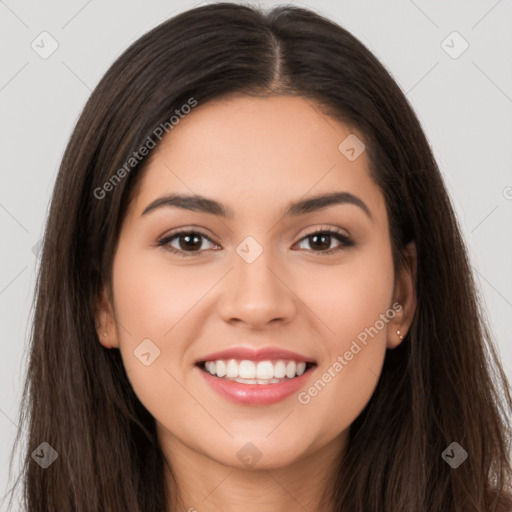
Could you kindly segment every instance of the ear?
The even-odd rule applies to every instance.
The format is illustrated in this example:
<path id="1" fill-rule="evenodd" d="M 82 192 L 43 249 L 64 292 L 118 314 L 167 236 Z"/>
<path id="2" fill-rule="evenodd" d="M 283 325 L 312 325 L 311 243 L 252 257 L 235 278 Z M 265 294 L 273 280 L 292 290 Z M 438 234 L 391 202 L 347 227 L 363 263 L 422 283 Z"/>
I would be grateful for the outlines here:
<path id="1" fill-rule="evenodd" d="M 107 348 L 119 348 L 119 344 L 113 305 L 112 305 L 107 292 L 106 287 L 103 287 L 96 305 L 96 317 L 95 319 L 98 338 L 102 345 Z"/>
<path id="2" fill-rule="evenodd" d="M 387 347 L 393 349 L 403 341 L 400 337 L 404 338 L 408 332 L 416 309 L 416 286 L 417 264 L 417 254 L 415 242 L 410 242 L 403 251 L 405 261 L 396 277 L 393 298 L 393 304 L 397 304 L 396 309 L 392 308 L 396 311 L 395 317 L 390 321 L 387 339 Z M 397 305 L 400 304 L 400 309 Z"/>

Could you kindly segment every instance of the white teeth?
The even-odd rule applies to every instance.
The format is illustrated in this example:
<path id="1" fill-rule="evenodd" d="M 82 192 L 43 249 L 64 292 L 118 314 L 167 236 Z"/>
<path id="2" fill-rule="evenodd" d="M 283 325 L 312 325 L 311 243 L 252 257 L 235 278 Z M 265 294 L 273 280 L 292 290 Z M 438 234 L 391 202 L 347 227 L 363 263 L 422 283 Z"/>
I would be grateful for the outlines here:
<path id="1" fill-rule="evenodd" d="M 247 379 L 238 378 L 234 379 L 236 382 L 248 384 L 254 384 L 258 383 L 257 379 Z"/>
<path id="2" fill-rule="evenodd" d="M 238 377 L 239 373 L 239 367 L 236 361 L 234 360 L 230 360 L 227 364 L 227 372 L 226 376 L 229 378 L 234 378 Z"/>
<path id="3" fill-rule="evenodd" d="M 265 379 L 270 379 L 274 377 L 274 369 L 271 361 L 261 361 L 257 363 L 256 371 L 256 375 L 258 379 L 267 380 Z"/>
<path id="4" fill-rule="evenodd" d="M 286 376 L 289 378 L 293 378 L 296 374 L 296 364 L 294 361 L 290 361 L 286 366 Z"/>
<path id="5" fill-rule="evenodd" d="M 239 377 L 243 379 L 254 379 L 256 376 L 256 366 L 254 362 L 248 360 L 244 360 L 240 362 L 239 367 Z"/>
<path id="6" fill-rule="evenodd" d="M 229 360 L 206 361 L 204 365 L 205 370 L 211 374 L 221 378 L 225 378 L 247 384 L 262 384 L 277 383 L 286 378 L 290 379 L 304 374 L 306 367 L 306 362 L 301 362 L 278 360 L 275 361 L 267 360 L 255 362 L 250 360 L 240 360 L 231 359 Z"/>
<path id="7" fill-rule="evenodd" d="M 216 373 L 218 377 L 222 377 L 226 375 L 226 365 L 224 361 L 220 360 L 213 364 L 216 364 Z"/>
<path id="8" fill-rule="evenodd" d="M 286 366 L 284 362 L 282 361 L 277 361 L 275 365 L 274 366 L 274 377 L 277 378 L 284 378 L 286 374 Z"/>

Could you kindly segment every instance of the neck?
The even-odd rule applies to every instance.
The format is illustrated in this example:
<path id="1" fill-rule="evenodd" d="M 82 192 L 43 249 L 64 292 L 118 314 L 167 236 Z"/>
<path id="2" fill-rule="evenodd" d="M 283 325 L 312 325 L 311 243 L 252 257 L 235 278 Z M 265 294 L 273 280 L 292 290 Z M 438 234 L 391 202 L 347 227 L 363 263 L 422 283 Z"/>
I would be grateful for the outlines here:
<path id="1" fill-rule="evenodd" d="M 310 512 L 330 512 L 334 510 L 332 492 L 346 441 L 345 435 L 283 467 L 254 468 L 236 467 L 225 465 L 180 443 L 176 438 L 166 439 L 162 445 L 164 453 L 172 468 L 173 475 L 166 466 L 167 512 L 240 512 L 287 512 L 291 510 L 306 510 Z"/>

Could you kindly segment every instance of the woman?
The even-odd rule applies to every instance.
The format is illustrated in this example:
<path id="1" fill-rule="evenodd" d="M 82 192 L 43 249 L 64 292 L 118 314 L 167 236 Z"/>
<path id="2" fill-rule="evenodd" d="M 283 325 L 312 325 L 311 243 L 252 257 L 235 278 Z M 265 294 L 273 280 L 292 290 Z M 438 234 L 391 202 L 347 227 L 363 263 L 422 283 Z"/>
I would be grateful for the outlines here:
<path id="1" fill-rule="evenodd" d="M 23 397 L 30 435 L 24 471 L 26 511 L 299 510 L 367 512 L 512 511 L 510 449 L 512 397 L 482 315 L 461 234 L 443 181 L 422 129 L 402 92 L 378 60 L 347 31 L 309 10 L 280 6 L 267 13 L 245 6 L 222 3 L 189 10 L 163 23 L 134 43 L 110 68 L 89 99 L 66 150 L 54 190 L 39 275 L 30 363 Z"/>

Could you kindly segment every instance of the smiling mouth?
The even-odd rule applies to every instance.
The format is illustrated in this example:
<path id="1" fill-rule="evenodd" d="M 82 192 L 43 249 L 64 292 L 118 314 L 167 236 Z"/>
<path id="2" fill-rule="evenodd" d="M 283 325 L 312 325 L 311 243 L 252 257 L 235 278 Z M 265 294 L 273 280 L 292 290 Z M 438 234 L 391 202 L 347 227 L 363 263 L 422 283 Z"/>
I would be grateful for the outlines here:
<path id="1" fill-rule="evenodd" d="M 272 360 L 254 361 L 245 359 L 241 360 L 233 359 L 220 359 L 216 360 L 199 362 L 195 365 L 205 372 L 220 379 L 250 385 L 258 384 L 262 385 L 271 384 L 277 384 L 292 380 L 301 376 L 315 367 L 315 363 L 309 362 L 279 359 L 280 360 Z"/>

